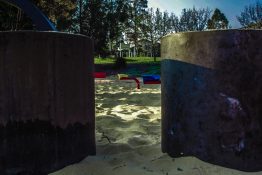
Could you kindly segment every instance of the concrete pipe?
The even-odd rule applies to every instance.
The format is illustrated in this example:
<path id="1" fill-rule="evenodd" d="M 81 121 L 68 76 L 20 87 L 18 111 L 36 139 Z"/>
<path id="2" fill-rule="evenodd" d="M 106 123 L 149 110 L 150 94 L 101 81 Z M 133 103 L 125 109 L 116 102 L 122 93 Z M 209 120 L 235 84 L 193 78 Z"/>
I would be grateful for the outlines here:
<path id="1" fill-rule="evenodd" d="M 203 160 L 214 164 L 245 171 L 262 171 L 262 75 L 262 51 L 261 47 L 262 41 L 262 30 L 222 30 L 220 31 L 193 32 L 173 34 L 164 37 L 161 44 L 162 62 L 162 73 L 161 77 L 162 81 L 162 150 L 173 157 L 188 156 L 195 156 Z"/>
<path id="2" fill-rule="evenodd" d="M 73 163 L 79 161 L 89 155 L 95 154 L 95 129 L 93 63 L 93 45 L 92 40 L 84 36 L 53 32 L 0 32 L 0 174 L 18 174 L 22 172 L 29 174 L 46 174 Z"/>

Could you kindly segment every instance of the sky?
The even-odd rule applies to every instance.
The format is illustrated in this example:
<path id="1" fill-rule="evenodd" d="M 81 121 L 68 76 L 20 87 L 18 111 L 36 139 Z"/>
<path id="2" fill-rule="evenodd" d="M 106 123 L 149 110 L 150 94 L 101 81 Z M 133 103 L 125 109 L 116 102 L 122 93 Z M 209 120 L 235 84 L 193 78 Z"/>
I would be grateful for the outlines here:
<path id="1" fill-rule="evenodd" d="M 220 9 L 222 13 L 224 13 L 229 21 L 231 27 L 233 28 L 237 28 L 241 27 L 239 23 L 236 18 L 237 15 L 240 15 L 241 11 L 243 11 L 244 7 L 250 4 L 254 4 L 259 0 L 148 0 L 148 6 L 151 7 L 156 8 L 160 8 L 162 12 L 163 11 L 167 10 L 169 12 L 173 12 L 180 17 L 181 11 L 184 8 L 191 8 L 194 6 L 197 8 L 204 8 L 208 7 L 213 10 L 216 8 Z"/>

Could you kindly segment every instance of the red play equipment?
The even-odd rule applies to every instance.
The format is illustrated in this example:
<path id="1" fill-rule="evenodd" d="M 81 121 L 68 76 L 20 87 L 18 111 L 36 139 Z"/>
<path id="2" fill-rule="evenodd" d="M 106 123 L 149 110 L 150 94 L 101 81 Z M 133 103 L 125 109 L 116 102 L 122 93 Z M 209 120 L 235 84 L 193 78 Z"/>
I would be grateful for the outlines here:
<path id="1" fill-rule="evenodd" d="M 138 79 L 134 77 L 121 77 L 120 80 L 134 80 L 135 81 L 137 85 L 137 89 L 140 89 L 140 83 Z"/>
<path id="2" fill-rule="evenodd" d="M 158 75 L 142 75 L 144 85 L 145 84 L 161 84 L 160 76 Z M 140 89 L 140 82 L 136 77 L 125 74 L 118 74 L 118 79 L 121 80 L 134 80 L 136 82 L 137 88 L 138 89 Z M 104 72 L 94 72 L 94 78 L 106 78 L 106 73 Z"/>
<path id="3" fill-rule="evenodd" d="M 144 84 L 161 84 L 161 81 L 159 80 L 157 81 L 145 81 Z"/>
<path id="4" fill-rule="evenodd" d="M 137 89 L 140 89 L 140 82 L 136 77 L 130 76 L 126 74 L 118 74 L 118 79 L 121 80 L 134 80 L 135 81 L 137 85 Z"/>
<path id="5" fill-rule="evenodd" d="M 142 75 L 144 85 L 145 84 L 161 84 L 160 75 Z M 120 80 L 133 80 L 135 81 L 137 85 L 137 89 L 140 89 L 140 82 L 136 77 L 130 76 L 126 74 L 118 74 L 119 81 Z"/>
<path id="6" fill-rule="evenodd" d="M 106 78 L 106 73 L 104 72 L 95 72 L 94 74 L 94 78 Z"/>

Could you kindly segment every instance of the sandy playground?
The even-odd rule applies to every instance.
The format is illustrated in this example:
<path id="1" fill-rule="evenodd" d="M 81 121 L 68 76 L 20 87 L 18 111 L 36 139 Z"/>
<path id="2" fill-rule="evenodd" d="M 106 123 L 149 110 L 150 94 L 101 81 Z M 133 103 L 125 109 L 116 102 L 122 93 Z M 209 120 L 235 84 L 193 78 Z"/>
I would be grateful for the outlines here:
<path id="1" fill-rule="evenodd" d="M 262 175 L 262 172 L 252 173 L 246 173 L 217 166 L 199 160 L 199 159 L 192 157 L 178 158 L 174 159 L 161 152 L 161 85 L 145 85 L 141 84 L 141 90 L 136 89 L 136 85 L 133 80 L 127 81 L 119 81 L 115 75 L 102 80 L 97 79 L 95 84 L 96 90 L 96 126 L 97 156 L 90 156 L 78 163 L 66 167 L 52 174 L 53 175 L 246 175 L 250 174 L 255 175 Z"/>

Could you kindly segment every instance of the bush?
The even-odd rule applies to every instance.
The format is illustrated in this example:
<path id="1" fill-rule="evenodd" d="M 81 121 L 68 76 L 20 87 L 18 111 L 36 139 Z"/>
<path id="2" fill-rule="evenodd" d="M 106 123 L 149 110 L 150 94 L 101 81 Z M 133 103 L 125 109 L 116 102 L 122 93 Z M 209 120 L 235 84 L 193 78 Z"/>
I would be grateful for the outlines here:
<path id="1" fill-rule="evenodd" d="M 117 69 L 126 68 L 127 64 L 126 63 L 126 59 L 122 57 L 117 57 L 114 63 L 114 68 Z"/>

